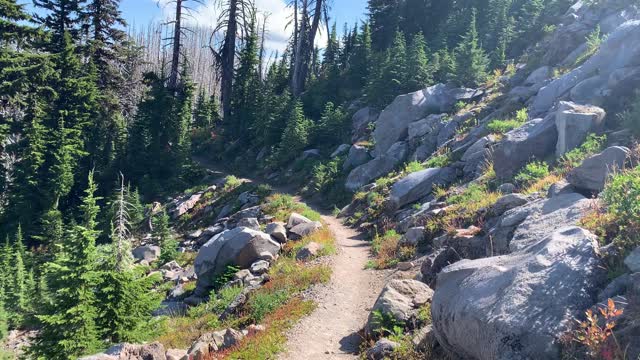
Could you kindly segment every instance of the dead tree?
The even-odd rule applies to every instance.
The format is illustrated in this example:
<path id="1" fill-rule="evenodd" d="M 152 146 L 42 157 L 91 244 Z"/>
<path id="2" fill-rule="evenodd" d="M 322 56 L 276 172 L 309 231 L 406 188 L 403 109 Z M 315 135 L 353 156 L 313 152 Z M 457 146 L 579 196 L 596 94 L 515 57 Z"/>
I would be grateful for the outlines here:
<path id="1" fill-rule="evenodd" d="M 294 53 L 294 61 L 293 72 L 291 83 L 292 92 L 294 96 L 299 96 L 304 89 L 304 85 L 306 81 L 311 63 L 315 38 L 317 33 L 322 15 L 324 0 L 312 0 L 311 3 L 316 6 L 313 12 L 313 17 L 310 18 L 308 9 L 310 4 L 309 0 L 302 0 L 302 17 Z"/>

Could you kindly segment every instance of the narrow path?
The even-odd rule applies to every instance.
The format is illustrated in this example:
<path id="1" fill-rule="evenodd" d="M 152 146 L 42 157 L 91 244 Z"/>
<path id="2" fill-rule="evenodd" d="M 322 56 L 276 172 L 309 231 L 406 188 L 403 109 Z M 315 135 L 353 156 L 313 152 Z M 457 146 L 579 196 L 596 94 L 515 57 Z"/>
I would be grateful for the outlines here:
<path id="1" fill-rule="evenodd" d="M 332 261 L 333 273 L 329 284 L 318 288 L 314 299 L 318 306 L 312 314 L 297 324 L 290 332 L 288 336 L 287 352 L 279 357 L 283 360 L 318 359 L 355 359 L 361 342 L 360 331 L 365 323 L 370 309 L 373 305 L 383 285 L 382 276 L 364 268 L 369 257 L 369 243 L 364 241 L 359 233 L 352 229 L 345 227 L 337 218 L 330 216 L 322 216 L 325 222 L 334 233 L 339 251 Z"/>
<path id="2" fill-rule="evenodd" d="M 383 275 L 372 270 L 365 270 L 365 266 L 370 256 L 370 244 L 364 240 L 363 235 L 354 230 L 343 225 L 339 219 L 324 212 L 312 204 L 307 205 L 322 213 L 324 221 L 334 234 L 338 251 L 331 262 L 333 272 L 329 283 L 314 289 L 313 299 L 317 304 L 316 310 L 310 315 L 299 322 L 288 334 L 287 351 L 278 358 L 282 360 L 291 360 L 356 359 L 361 339 L 359 332 L 364 326 L 371 308 L 384 284 Z M 202 165 L 212 170 L 220 171 L 215 165 L 201 159 L 194 159 Z M 292 194 L 292 189 L 275 187 L 276 191 Z M 299 201 L 304 202 L 300 197 L 295 197 Z"/>

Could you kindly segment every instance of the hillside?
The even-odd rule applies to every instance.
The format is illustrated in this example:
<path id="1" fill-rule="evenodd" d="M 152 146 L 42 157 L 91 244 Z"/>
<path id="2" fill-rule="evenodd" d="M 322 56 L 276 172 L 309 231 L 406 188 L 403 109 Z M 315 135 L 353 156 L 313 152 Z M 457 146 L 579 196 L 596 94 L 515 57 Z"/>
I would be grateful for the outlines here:
<path id="1" fill-rule="evenodd" d="M 265 16 L 254 0 L 225 0 L 212 37 L 224 39 L 205 56 L 192 43 L 205 43 L 207 28 L 192 28 L 186 19 L 196 0 L 182 0 L 173 5 L 166 38 L 127 35 L 118 0 L 36 0 L 34 15 L 13 0 L 0 0 L 0 113 L 1 157 L 0 234 L 7 238 L 0 250 L 0 358 L 109 360 L 306 359 L 640 359 L 640 3 L 634 0 L 476 0 L 472 1 L 368 0 L 368 20 L 346 28 L 340 37 L 330 15 L 341 8 L 340 2 L 292 0 L 291 38 L 284 53 L 267 59 Z M 327 37 L 324 49 L 315 47 L 317 37 Z"/>

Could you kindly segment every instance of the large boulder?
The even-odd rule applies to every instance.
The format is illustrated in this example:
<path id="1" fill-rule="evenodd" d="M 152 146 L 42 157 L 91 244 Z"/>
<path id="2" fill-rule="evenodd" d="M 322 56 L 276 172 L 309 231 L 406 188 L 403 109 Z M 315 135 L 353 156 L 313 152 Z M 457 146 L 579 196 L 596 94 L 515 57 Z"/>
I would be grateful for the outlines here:
<path id="1" fill-rule="evenodd" d="M 154 343 L 143 345 L 130 344 L 126 343 L 114 345 L 103 354 L 82 358 L 82 360 L 140 360 L 166 360 L 166 352 L 164 347 L 161 343 L 155 342 Z"/>
<path id="2" fill-rule="evenodd" d="M 557 143 L 558 135 L 557 129 L 555 123 L 555 114 L 552 114 L 543 119 L 535 119 L 528 122 L 520 128 L 511 131 L 505 135 L 504 139 L 495 146 L 494 151 L 494 167 L 497 176 L 501 179 L 508 179 L 514 176 L 521 168 L 534 159 L 543 159 L 554 152 Z"/>
<path id="3" fill-rule="evenodd" d="M 391 147 L 386 154 L 378 157 L 365 164 L 358 166 L 350 172 L 347 178 L 345 186 L 349 191 L 354 191 L 376 179 L 392 171 L 406 158 L 408 149 L 407 144 L 403 142 L 398 142 Z"/>
<path id="4" fill-rule="evenodd" d="M 422 137 L 428 134 L 435 132 L 440 129 L 445 119 L 448 115 L 445 113 L 443 114 L 434 114 L 430 115 L 423 119 L 413 122 L 408 125 L 408 140 L 410 141 L 417 138 Z"/>
<path id="5" fill-rule="evenodd" d="M 370 161 L 372 157 L 369 155 L 369 151 L 366 146 L 357 145 L 357 144 L 350 147 L 348 154 L 343 164 L 343 169 L 348 170 L 352 168 L 357 167 Z"/>
<path id="6" fill-rule="evenodd" d="M 580 105 L 569 102 L 560 102 L 559 108 L 556 114 L 556 125 L 558 133 L 558 139 L 556 149 L 556 156 L 559 157 L 579 146 L 583 143 L 589 134 L 598 130 L 602 127 L 604 119 L 606 114 L 604 110 L 598 107 Z"/>
<path id="7" fill-rule="evenodd" d="M 286 229 L 290 229 L 298 225 L 303 224 L 312 223 L 313 221 L 302 215 L 294 212 L 290 215 L 286 225 Z"/>
<path id="8" fill-rule="evenodd" d="M 432 168 L 412 173 L 408 175 L 393 185 L 391 189 L 390 200 L 393 206 L 397 209 L 405 205 L 418 200 L 430 194 L 435 186 L 444 186 L 449 184 L 456 179 L 456 170 L 449 167 L 443 168 Z"/>
<path id="9" fill-rule="evenodd" d="M 224 272 L 228 265 L 235 265 L 244 268 L 248 268 L 256 261 L 261 259 L 263 253 L 268 253 L 274 256 L 280 251 L 280 244 L 272 240 L 271 236 L 260 231 L 240 227 L 232 230 L 228 230 L 214 237 L 205 244 L 199 251 L 195 261 L 195 270 L 198 276 L 198 288 L 200 295 L 211 287 L 216 276 Z"/>
<path id="10" fill-rule="evenodd" d="M 192 195 L 185 200 L 178 203 L 175 208 L 171 212 L 171 216 L 175 219 L 185 214 L 192 209 L 193 209 L 198 202 L 202 198 L 203 193 L 197 193 Z"/>
<path id="11" fill-rule="evenodd" d="M 438 84 L 416 92 L 398 96 L 388 107 L 384 109 L 378 118 L 373 136 L 376 144 L 375 153 L 376 157 L 383 155 L 396 142 L 406 137 L 409 124 L 422 118 L 429 114 L 450 112 L 458 101 L 471 99 L 480 95 L 477 91 L 469 89 L 455 88 L 442 84 Z"/>
<path id="12" fill-rule="evenodd" d="M 577 188 L 587 190 L 599 192 L 603 190 L 609 176 L 619 170 L 623 169 L 631 151 L 625 147 L 619 147 L 617 146 L 608 148 L 601 153 L 593 156 L 583 161 L 581 165 L 571 171 L 567 176 L 568 182 Z"/>
<path id="13" fill-rule="evenodd" d="M 590 78 L 595 74 L 604 77 L 608 77 L 616 70 L 640 65 L 639 61 L 640 57 L 640 20 L 626 22 L 613 31 L 601 45 L 597 53 L 590 58 L 581 66 L 553 81 L 539 91 L 530 108 L 533 114 L 539 114 L 547 112 L 555 103 L 580 83 Z M 598 86 L 594 90 L 601 90 Z"/>
<path id="14" fill-rule="evenodd" d="M 265 232 L 270 235 L 279 242 L 282 243 L 286 243 L 288 240 L 287 235 L 287 231 L 284 225 L 283 224 L 274 222 L 274 223 L 267 224 L 266 229 L 265 227 Z"/>
<path id="15" fill-rule="evenodd" d="M 379 114 L 380 113 L 369 107 L 366 107 L 359 110 L 353 115 L 352 120 L 352 131 L 354 135 L 352 140 L 356 141 L 362 138 L 368 133 L 369 125 L 370 124 L 375 122 Z"/>
<path id="16" fill-rule="evenodd" d="M 576 318 L 594 303 L 602 277 L 596 237 L 587 231 L 577 227 L 562 228 L 531 246 L 509 255 L 475 260 L 463 260 L 446 268 L 439 274 L 432 306 L 433 324 L 438 343 L 448 351 L 461 358 L 485 360 L 506 359 L 560 359 L 560 350 L 557 338 L 574 327 Z"/>
<path id="17" fill-rule="evenodd" d="M 568 193 L 549 199 L 541 199 L 513 209 L 506 212 L 498 221 L 496 226 L 490 229 L 487 255 L 503 254 L 524 249 L 530 246 L 546 236 L 555 229 L 577 225 L 591 205 L 592 201 L 577 193 Z"/>
<path id="18" fill-rule="evenodd" d="M 289 238 L 292 240 L 299 240 L 306 236 L 308 236 L 314 233 L 322 228 L 322 223 L 315 221 L 317 222 L 304 223 L 297 225 L 290 229 L 290 233 Z"/>
<path id="19" fill-rule="evenodd" d="M 470 146 L 464 153 L 460 160 L 464 164 L 463 171 L 466 178 L 474 178 L 482 174 L 490 161 L 492 153 L 491 148 L 496 142 L 497 140 L 496 136 L 492 135 L 488 135 L 479 139 Z"/>
<path id="20" fill-rule="evenodd" d="M 384 287 L 374 305 L 369 316 L 365 329 L 366 335 L 373 335 L 381 324 L 376 323 L 377 314 L 393 317 L 397 321 L 409 325 L 410 321 L 415 319 L 420 307 L 431 301 L 433 294 L 433 290 L 423 283 L 418 281 L 405 279 L 406 280 L 392 280 Z"/>

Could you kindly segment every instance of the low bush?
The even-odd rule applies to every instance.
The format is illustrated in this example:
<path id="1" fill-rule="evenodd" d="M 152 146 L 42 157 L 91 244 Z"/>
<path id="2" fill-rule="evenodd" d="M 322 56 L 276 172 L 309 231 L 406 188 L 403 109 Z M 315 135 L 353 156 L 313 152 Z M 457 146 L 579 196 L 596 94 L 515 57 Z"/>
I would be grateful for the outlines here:
<path id="1" fill-rule="evenodd" d="M 526 123 L 528 119 L 527 109 L 522 109 L 517 111 L 515 117 L 511 119 L 501 120 L 492 120 L 487 126 L 488 130 L 495 134 L 501 135 L 506 133 L 512 130 L 520 127 Z"/>
<path id="2" fill-rule="evenodd" d="M 594 134 L 590 134 L 581 146 L 568 152 L 560 159 L 559 164 L 560 171 L 565 173 L 578 166 L 587 158 L 594 155 L 603 150 L 603 147 L 607 139 L 606 135 L 598 136 Z"/>
<path id="3" fill-rule="evenodd" d="M 421 171 L 425 169 L 425 165 L 424 167 L 423 164 L 417 161 L 413 161 L 406 164 L 404 171 L 405 173 L 409 174 Z"/>
<path id="4" fill-rule="evenodd" d="M 277 220 L 286 222 L 288 219 L 291 213 L 296 212 L 308 218 L 313 221 L 321 221 L 321 215 L 304 204 L 297 202 L 291 195 L 283 194 L 274 194 L 267 198 L 265 204 L 262 208 L 265 213 L 269 215 L 274 216 Z"/>
<path id="5" fill-rule="evenodd" d="M 631 250 L 640 244 L 640 166 L 636 168 L 622 172 L 612 177 L 602 194 L 602 198 L 606 206 L 606 213 L 613 219 L 613 223 L 617 226 L 617 232 L 614 241 L 618 246 L 624 250 Z"/>
<path id="6" fill-rule="evenodd" d="M 242 180 L 232 175 L 230 175 L 225 178 L 224 189 L 225 192 L 229 192 L 236 188 L 242 184 Z"/>
<path id="7" fill-rule="evenodd" d="M 550 175 L 550 171 L 549 166 L 546 162 L 535 161 L 528 164 L 516 175 L 514 179 L 520 186 L 525 187 L 530 185 Z"/>
<path id="8" fill-rule="evenodd" d="M 640 136 L 640 91 L 637 91 L 632 98 L 626 110 L 618 115 L 622 126 L 631 130 L 635 136 Z"/>
<path id="9" fill-rule="evenodd" d="M 386 269 L 395 266 L 400 261 L 398 258 L 398 245 L 401 235 L 394 230 L 390 230 L 381 236 L 379 235 L 375 236 L 372 242 L 372 252 L 375 258 L 369 266 L 378 269 Z"/>

